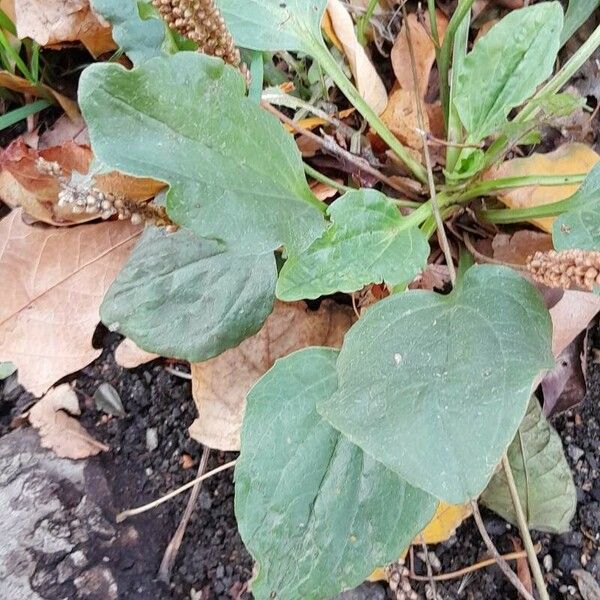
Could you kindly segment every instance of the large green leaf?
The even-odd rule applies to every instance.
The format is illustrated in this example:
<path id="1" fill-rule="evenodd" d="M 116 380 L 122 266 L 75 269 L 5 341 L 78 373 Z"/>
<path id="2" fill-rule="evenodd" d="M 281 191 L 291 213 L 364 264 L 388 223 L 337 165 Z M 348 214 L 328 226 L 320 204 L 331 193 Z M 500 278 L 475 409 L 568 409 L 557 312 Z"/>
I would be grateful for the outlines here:
<path id="1" fill-rule="evenodd" d="M 155 19 L 142 19 L 139 12 L 137 0 L 92 0 L 91 4 L 94 10 L 111 23 L 113 38 L 134 64 L 139 64 L 154 57 L 162 55 L 166 34 L 166 28 L 162 21 Z"/>
<path id="2" fill-rule="evenodd" d="M 253 387 L 248 396 L 241 438 L 241 452 L 235 471 L 235 510 L 242 539 L 258 564 L 258 573 L 252 584 L 252 592 L 257 600 L 277 598 L 288 600 L 321 600 L 360 583 L 377 567 L 396 559 L 432 517 L 437 503 L 431 496 L 408 485 L 395 474 L 363 453 L 324 421 L 316 412 L 316 404 L 336 391 L 336 350 L 308 347 L 281 360 Z"/>
<path id="3" fill-rule="evenodd" d="M 333 224 L 301 254 L 292 256 L 287 260 L 280 273 L 277 286 L 277 297 L 286 301 L 318 297 L 339 291 L 348 293 L 361 289 L 365 284 L 384 282 L 393 286 L 411 281 L 426 265 L 430 249 L 426 237 L 416 226 L 410 227 L 393 201 L 375 190 L 360 190 L 347 193 L 329 207 L 328 212 Z"/>
<path id="4" fill-rule="evenodd" d="M 588 19 L 595 9 L 600 6 L 600 0 L 569 0 L 568 6 L 564 20 L 564 26 L 560 38 L 561 46 L 564 45 L 577 30 Z"/>
<path id="5" fill-rule="evenodd" d="M 522 277 L 508 268 L 485 265 L 472 267 L 461 276 L 453 292 L 445 296 L 425 291 L 411 291 L 391 296 L 370 308 L 346 335 L 338 362 L 339 389 L 332 397 L 321 401 L 317 409 L 335 427 L 374 458 L 395 471 L 410 483 L 454 505 L 477 497 L 485 487 L 523 418 L 535 378 L 542 370 L 551 368 L 554 362 L 551 352 L 551 320 L 538 291 Z"/>
<path id="6" fill-rule="evenodd" d="M 299 252 L 319 236 L 325 225 L 319 202 L 313 196 L 305 179 L 300 155 L 292 136 L 288 135 L 275 118 L 245 97 L 245 81 L 238 71 L 224 64 L 221 60 L 196 53 L 181 52 L 172 56 L 155 58 L 132 70 L 113 64 L 96 64 L 86 69 L 81 78 L 79 97 L 95 154 L 107 166 L 132 175 L 149 177 L 169 183 L 167 210 L 172 219 L 202 237 L 223 240 L 231 250 L 246 254 L 268 252 L 283 244 L 291 251 Z"/>
<path id="7" fill-rule="evenodd" d="M 520 500 L 530 528 L 553 533 L 562 533 L 569 530 L 571 520 L 574 515 L 577 502 L 576 491 L 569 466 L 565 458 L 561 439 L 546 419 L 536 398 L 532 397 L 524 419 L 519 428 L 517 434 L 508 449 L 508 457 L 517 487 Z M 512 523 L 517 524 L 515 511 L 508 487 L 504 470 L 500 470 L 492 479 L 481 497 L 483 504 Z"/>
<path id="8" fill-rule="evenodd" d="M 590 172 L 576 193 L 568 199 L 569 206 L 568 210 L 556 219 L 553 225 L 553 243 L 556 250 L 564 250 L 574 248 L 596 251 L 600 250 L 600 162 Z"/>
<path id="9" fill-rule="evenodd" d="M 109 290 L 101 307 L 101 318 L 106 325 L 132 339 L 144 349 L 164 356 L 181 358 L 194 362 L 204 361 L 238 344 L 258 331 L 273 307 L 276 270 L 273 252 L 246 256 L 231 255 L 218 242 L 200 239 L 185 229 L 170 234 L 161 229 L 153 227 L 147 229 L 122 270 Z"/>
<path id="10" fill-rule="evenodd" d="M 264 51 L 274 51 L 285 50 L 310 52 L 311 42 L 321 40 L 320 26 L 327 0 L 263 0 L 217 0 L 217 4 L 237 44 L 246 48 Z"/>
<path id="11" fill-rule="evenodd" d="M 534 6 L 512 11 L 479 40 L 466 58 L 458 79 L 458 88 L 454 96 L 454 104 L 471 140 L 478 141 L 497 131 L 505 122 L 509 111 L 532 96 L 538 85 L 551 75 L 559 46 L 559 36 L 563 23 L 562 8 L 558 2 L 543 2 Z"/>

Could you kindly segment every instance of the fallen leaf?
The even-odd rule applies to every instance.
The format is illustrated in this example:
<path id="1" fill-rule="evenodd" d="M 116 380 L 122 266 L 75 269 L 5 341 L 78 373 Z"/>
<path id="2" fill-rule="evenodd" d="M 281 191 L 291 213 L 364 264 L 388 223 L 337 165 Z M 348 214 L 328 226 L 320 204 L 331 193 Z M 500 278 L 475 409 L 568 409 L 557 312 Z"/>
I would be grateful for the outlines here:
<path id="1" fill-rule="evenodd" d="M 502 233 L 496 235 L 492 242 L 493 254 L 493 258 L 509 264 L 525 265 L 528 257 L 533 255 L 539 251 L 548 251 L 553 249 L 552 239 L 549 234 L 530 230 L 519 230 L 513 235 Z"/>
<path id="2" fill-rule="evenodd" d="M 391 93 L 385 111 L 381 114 L 381 118 L 391 131 L 404 145 L 416 150 L 421 150 L 423 146 L 423 141 L 421 133 L 419 131 L 419 122 L 416 99 L 413 91 L 396 87 Z M 428 130 L 429 126 L 428 114 L 425 110 L 423 114 L 424 127 Z"/>
<path id="3" fill-rule="evenodd" d="M 29 226 L 22 222 L 22 209 L 16 209 L 0 222 L 0 279 L 3 283 L 3 300 L 0 306 L 0 356 L 13 362 L 19 368 L 19 380 L 24 387 L 39 397 L 58 379 L 83 367 L 99 356 L 101 351 L 92 347 L 91 338 L 99 319 L 99 307 L 106 291 L 121 268 L 140 232 L 140 228 L 128 222 L 109 222 L 59 229 L 40 226 Z"/>
<path id="4" fill-rule="evenodd" d="M 254 383 L 273 366 L 275 360 L 307 346 L 321 346 L 340 347 L 345 333 L 353 323 L 353 313 L 350 308 L 341 306 L 330 300 L 324 300 L 318 310 L 310 310 L 304 302 L 288 303 L 276 302 L 274 310 L 258 333 L 234 348 L 209 361 L 192 364 L 192 393 L 198 409 L 199 416 L 189 428 L 190 436 L 201 444 L 224 451 L 237 451 L 240 447 L 240 431 L 245 405 L 246 395 Z"/>
<path id="5" fill-rule="evenodd" d="M 388 99 L 386 89 L 378 73 L 357 38 L 352 18 L 340 0 L 328 0 L 327 12 L 331 20 L 332 26 L 342 46 L 355 80 L 356 86 L 362 97 L 377 114 L 381 114 L 385 110 Z"/>
<path id="6" fill-rule="evenodd" d="M 94 57 L 117 48 L 111 35 L 111 30 L 106 22 L 100 20 L 96 14 L 91 8 L 88 0 L 14 0 L 15 22 L 19 38 L 30 37 L 42 46 L 53 48 L 61 48 L 64 44 L 72 42 L 81 42 Z"/>
<path id="7" fill-rule="evenodd" d="M 326 35 L 329 40 L 340 52 L 343 52 L 343 48 L 342 44 L 337 35 L 333 27 L 332 21 L 329 12 L 325 11 L 322 18 L 321 27 L 323 31 Z"/>
<path id="8" fill-rule="evenodd" d="M 80 411 L 77 396 L 69 384 L 62 384 L 46 393 L 29 411 L 29 420 L 32 426 L 38 430 L 42 447 L 53 450 L 56 455 L 62 458 L 81 459 L 96 455 L 103 451 L 109 451 L 108 447 L 92 438 L 78 421 L 68 414 L 80 415 Z"/>
<path id="9" fill-rule="evenodd" d="M 451 505 L 441 501 L 432 520 L 416 539 L 414 543 L 420 543 L 422 539 L 427 544 L 436 544 L 448 540 L 465 519 L 472 515 L 472 510 L 470 505 Z"/>
<path id="10" fill-rule="evenodd" d="M 93 155 L 89 146 L 79 145 L 72 141 L 68 141 L 59 146 L 35 150 L 27 146 L 20 137 L 0 153 L 0 198 L 12 207 L 22 206 L 29 216 L 36 220 L 57 226 L 61 226 L 84 222 L 98 218 L 98 214 L 75 213 L 68 207 L 58 207 L 59 180 L 55 177 L 40 171 L 37 166 L 38 157 L 50 162 L 57 162 L 66 176 L 76 173 L 87 174 Z M 94 185 L 103 192 L 123 196 L 132 201 L 144 201 L 154 197 L 165 185 L 149 179 L 130 177 L 117 172 L 105 173 L 94 177 Z"/>
<path id="11" fill-rule="evenodd" d="M 4 70 L 0 72 L 0 87 L 4 87 L 18 93 L 31 95 L 35 97 L 45 98 L 50 101 L 58 103 L 71 120 L 81 119 L 77 103 L 46 85 L 41 83 L 36 85 L 19 76 Z"/>
<path id="12" fill-rule="evenodd" d="M 395 76 L 402 89 L 409 90 L 414 90 L 414 82 L 410 51 L 406 31 L 408 26 L 413 50 L 418 86 L 419 97 L 424 98 L 427 91 L 431 70 L 435 61 L 435 47 L 431 37 L 431 29 L 427 18 L 424 24 L 420 21 L 415 13 L 411 13 L 404 22 L 396 38 L 391 53 L 391 61 Z M 448 22 L 444 14 L 436 10 L 439 41 L 443 41 Z"/>
<path id="13" fill-rule="evenodd" d="M 71 141 L 76 143 L 77 145 L 90 146 L 90 142 L 86 125 L 81 117 L 74 120 L 70 119 L 67 115 L 62 115 L 47 129 L 40 135 L 38 149 L 44 149 L 59 146 Z"/>
<path id="14" fill-rule="evenodd" d="M 115 351 L 115 362 L 122 367 L 129 369 L 133 369 L 158 358 L 159 358 L 159 355 L 147 352 L 138 347 L 133 341 L 126 337 L 118 346 Z"/>
<path id="15" fill-rule="evenodd" d="M 600 586 L 592 574 L 582 569 L 578 569 L 571 572 L 573 577 L 577 582 L 579 590 L 583 599 L 584 600 L 600 600 Z"/>
<path id="16" fill-rule="evenodd" d="M 566 290 L 561 298 L 550 310 L 553 327 L 552 349 L 554 356 L 558 357 L 587 326 L 600 310 L 600 296 L 586 292 Z"/>
<path id="17" fill-rule="evenodd" d="M 96 409 L 110 415 L 118 417 L 125 417 L 126 415 L 121 399 L 116 389 L 109 382 L 103 382 L 97 389 L 93 397 Z"/>
<path id="18" fill-rule="evenodd" d="M 507 161 L 496 167 L 489 170 L 485 175 L 485 179 L 534 175 L 559 175 L 588 173 L 591 169 L 600 159 L 600 155 L 587 145 L 575 143 L 561 145 L 556 151 L 545 154 L 535 153 L 525 158 L 518 158 Z M 507 190 L 498 194 L 498 199 L 510 208 L 527 208 L 559 201 L 572 195 L 578 190 L 579 184 L 558 186 L 529 186 Z M 552 230 L 552 225 L 554 218 L 533 219 L 531 222 L 549 234 Z"/>
<path id="19" fill-rule="evenodd" d="M 516 559 L 517 575 L 519 579 L 527 591 L 531 594 L 533 594 L 533 585 L 530 571 L 528 561 L 526 556 L 522 556 Z M 523 549 L 522 543 L 520 539 L 513 536 L 509 536 L 515 552 L 521 552 Z"/>

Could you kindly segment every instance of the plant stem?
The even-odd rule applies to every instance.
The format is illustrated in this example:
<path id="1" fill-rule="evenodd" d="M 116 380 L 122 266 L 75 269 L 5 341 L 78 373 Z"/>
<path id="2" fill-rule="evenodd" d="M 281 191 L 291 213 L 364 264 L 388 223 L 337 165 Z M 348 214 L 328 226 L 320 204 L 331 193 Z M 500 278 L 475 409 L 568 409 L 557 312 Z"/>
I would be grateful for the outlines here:
<path id="1" fill-rule="evenodd" d="M 0 131 L 30 116 L 51 105 L 49 101 L 42 99 L 29 104 L 27 104 L 17 109 L 11 111 L 1 116 L 0 117 Z"/>
<path id="2" fill-rule="evenodd" d="M 474 185 L 467 190 L 466 193 L 461 195 L 461 200 L 465 200 L 475 198 L 479 196 L 493 194 L 499 190 L 506 189 L 530 186 L 560 186 L 581 183 L 588 174 L 574 174 L 572 175 L 535 175 L 508 177 L 483 181 Z"/>
<path id="3" fill-rule="evenodd" d="M 365 32 L 368 25 L 373 15 L 375 10 L 379 3 L 379 0 L 370 0 L 366 10 L 365 14 L 361 16 L 358 20 L 357 25 L 357 37 L 359 42 L 363 47 L 366 43 L 366 37 Z"/>
<path id="4" fill-rule="evenodd" d="M 512 584 L 526 600 L 536 600 L 526 589 L 523 584 L 498 551 L 494 545 L 486 530 L 476 501 L 471 499 L 471 506 L 473 510 L 473 514 L 477 527 L 486 546 L 494 558 L 499 567 Z"/>
<path id="5" fill-rule="evenodd" d="M 332 79 L 345 96 L 367 121 L 374 130 L 421 183 L 427 183 L 427 174 L 422 164 L 405 148 L 363 98 L 355 87 L 346 76 L 326 47 L 322 42 L 315 40 L 310 44 L 310 52 L 324 70 Z"/>
<path id="6" fill-rule="evenodd" d="M 345 192 L 352 191 L 353 188 L 340 183 L 321 173 L 306 163 L 303 163 L 305 173 L 317 181 L 335 189 L 341 192 Z"/>
<path id="7" fill-rule="evenodd" d="M 527 220 L 557 216 L 570 209 L 573 205 L 570 198 L 556 202 L 523 209 L 504 209 L 484 210 L 478 211 L 478 216 L 483 222 L 498 224 L 505 224 L 518 223 Z"/>
<path id="8" fill-rule="evenodd" d="M 459 26 L 470 10 L 475 0 L 460 0 L 457 8 L 449 22 L 441 48 L 436 53 L 440 82 L 440 97 L 444 115 L 445 123 L 448 124 L 449 106 L 449 73 L 455 34 Z"/>
<path id="9" fill-rule="evenodd" d="M 518 527 L 525 546 L 529 564 L 531 568 L 538 592 L 541 600 L 549 600 L 549 597 L 541 569 L 536 554 L 529 530 L 526 518 L 519 497 L 517 488 L 507 454 L 505 453 L 502 459 L 502 466 L 505 472 L 507 483 L 517 518 Z"/>
<path id="10" fill-rule="evenodd" d="M 435 0 L 427 0 L 428 11 L 430 23 L 431 31 L 431 36 L 437 49 L 440 47 L 440 43 L 438 31 L 437 20 L 436 8 L 435 4 Z"/>
<path id="11" fill-rule="evenodd" d="M 520 113 L 515 117 L 514 121 L 521 122 L 531 119 L 539 112 L 540 108 L 536 105 L 536 101 L 546 95 L 554 94 L 560 90 L 588 59 L 600 45 L 600 24 L 584 43 L 563 66 L 534 96 Z"/>

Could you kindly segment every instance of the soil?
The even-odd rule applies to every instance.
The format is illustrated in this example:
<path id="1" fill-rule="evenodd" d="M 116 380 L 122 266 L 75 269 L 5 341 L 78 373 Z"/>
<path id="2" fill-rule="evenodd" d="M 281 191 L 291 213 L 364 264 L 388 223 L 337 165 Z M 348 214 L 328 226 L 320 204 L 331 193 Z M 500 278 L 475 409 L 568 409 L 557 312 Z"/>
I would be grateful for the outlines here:
<path id="1" fill-rule="evenodd" d="M 83 412 L 82 423 L 97 438 L 110 446 L 110 452 L 91 459 L 107 473 L 116 511 L 144 504 L 195 478 L 202 447 L 188 437 L 187 429 L 196 416 L 189 381 L 167 372 L 165 361 L 156 361 L 130 371 L 115 364 L 113 352 L 121 337 L 100 327 L 95 339 L 104 349 L 101 357 L 78 374 L 74 380 Z M 122 555 L 119 562 L 119 600 L 181 600 L 185 599 L 222 600 L 252 598 L 245 590 L 252 571 L 252 562 L 239 537 L 234 516 L 232 470 L 227 470 L 204 483 L 178 555 L 170 586 L 155 580 L 164 551 L 181 518 L 188 496 L 183 494 L 143 515 L 133 517 L 137 528 L 142 531 L 143 551 L 134 556 Z M 600 365 L 595 364 L 590 353 L 588 394 L 580 405 L 555 419 L 554 424 L 562 438 L 577 486 L 578 508 L 569 533 L 558 535 L 534 534 L 534 540 L 541 543 L 540 559 L 549 570 L 545 571 L 552 599 L 581 599 L 571 572 L 584 567 L 600 582 L 600 401 Z M 465 599 L 469 600 L 516 599 L 517 595 L 497 567 L 490 567 L 454 581 L 437 585 L 438 600 Z M 449 572 L 473 564 L 488 556 L 473 522 L 469 519 L 449 541 L 429 549 L 439 560 L 438 571 Z M 9 431 L 11 420 L 28 407 L 33 398 L 21 388 L 9 384 L 0 396 L 0 436 Z M 110 382 L 120 394 L 127 416 L 123 418 L 109 417 L 96 409 L 92 397 L 99 384 Z M 515 551 L 511 538 L 519 536 L 514 528 L 492 513 L 483 511 L 486 527 L 502 553 Z M 213 452 L 209 461 L 209 469 L 232 459 L 236 455 Z M 361 598 L 380 598 L 382 587 L 364 588 Z M 159 441 L 156 448 L 148 447 L 148 430 L 155 430 Z M 426 574 L 426 567 L 414 553 L 416 573 Z M 419 583 L 412 586 L 424 599 L 428 584 Z M 600 329 L 596 329 L 591 337 L 592 346 L 600 347 Z"/>

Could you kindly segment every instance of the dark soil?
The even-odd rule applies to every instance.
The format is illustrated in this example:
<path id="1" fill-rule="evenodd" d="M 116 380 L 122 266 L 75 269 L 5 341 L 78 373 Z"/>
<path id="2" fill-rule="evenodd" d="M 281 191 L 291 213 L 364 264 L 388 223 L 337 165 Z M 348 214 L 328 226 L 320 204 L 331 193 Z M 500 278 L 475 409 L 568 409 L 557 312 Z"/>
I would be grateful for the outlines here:
<path id="1" fill-rule="evenodd" d="M 102 356 L 79 374 L 75 380 L 83 411 L 82 422 L 95 437 L 108 445 L 111 451 L 93 459 L 107 473 L 116 511 L 147 503 L 194 478 L 202 448 L 188 437 L 187 429 L 196 415 L 188 381 L 167 372 L 165 361 L 156 361 L 130 371 L 115 364 L 113 353 L 120 337 L 101 330 L 97 338 L 104 348 Z M 233 510 L 232 470 L 205 481 L 178 555 L 170 586 L 155 580 L 164 551 L 181 518 L 188 496 L 184 494 L 132 520 L 142 535 L 143 552 L 119 557 L 119 580 L 120 600 L 179 600 L 188 599 L 217 600 L 251 598 L 244 590 L 251 575 L 252 563 L 238 535 Z M 589 362 L 589 392 L 581 405 L 555 419 L 554 423 L 564 442 L 568 459 L 573 469 L 579 501 L 571 532 L 557 536 L 534 534 L 534 539 L 542 544 L 540 558 L 549 569 L 546 576 L 552 598 L 581 599 L 571 572 L 584 567 L 600 581 L 600 468 L 600 365 Z M 496 566 L 444 584 L 438 582 L 437 589 L 439 600 L 466 599 L 470 600 L 511 599 L 518 597 Z M 439 559 L 442 572 L 454 571 L 488 557 L 474 523 L 469 519 L 450 540 L 431 549 Z M 29 406 L 33 398 L 18 387 L 0 394 L 0 435 L 8 431 L 11 420 Z M 123 418 L 108 417 L 95 409 L 92 396 L 102 382 L 110 382 L 120 394 L 127 416 Z M 510 537 L 519 537 L 515 529 L 491 513 L 483 512 L 487 528 L 501 553 L 515 549 Z M 232 459 L 232 455 L 214 452 L 209 463 L 209 469 Z M 147 448 L 147 429 L 155 429 L 158 436 L 158 447 L 152 451 Z M 415 571 L 424 575 L 427 567 L 415 557 Z M 592 336 L 591 345 L 600 347 L 600 328 Z M 425 598 L 426 584 L 419 583 L 413 587 Z M 375 588 L 368 588 L 365 598 L 376 597 Z"/>

